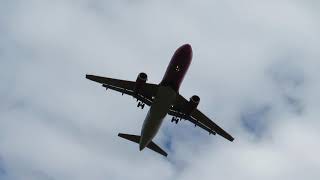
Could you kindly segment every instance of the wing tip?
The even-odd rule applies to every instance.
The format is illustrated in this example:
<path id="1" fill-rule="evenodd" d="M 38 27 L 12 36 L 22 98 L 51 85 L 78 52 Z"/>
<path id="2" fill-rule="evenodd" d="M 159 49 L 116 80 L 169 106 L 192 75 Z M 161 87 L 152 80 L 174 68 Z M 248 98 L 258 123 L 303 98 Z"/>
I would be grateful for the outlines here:
<path id="1" fill-rule="evenodd" d="M 235 138 L 231 137 L 230 136 L 229 141 L 233 142 L 235 140 L 233 139 Z"/>
<path id="2" fill-rule="evenodd" d="M 97 83 L 102 83 L 100 79 L 101 77 L 89 74 L 86 74 L 86 79 L 88 79 L 92 81 L 99 82 Z"/>
<path id="3" fill-rule="evenodd" d="M 86 74 L 86 79 L 91 79 L 93 76 L 94 75 Z"/>

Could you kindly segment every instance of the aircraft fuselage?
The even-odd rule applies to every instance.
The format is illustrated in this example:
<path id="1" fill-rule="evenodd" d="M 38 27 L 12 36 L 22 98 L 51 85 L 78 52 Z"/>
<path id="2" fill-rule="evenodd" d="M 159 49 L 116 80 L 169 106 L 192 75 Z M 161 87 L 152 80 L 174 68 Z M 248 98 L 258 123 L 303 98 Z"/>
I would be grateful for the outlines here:
<path id="1" fill-rule="evenodd" d="M 180 86 L 187 71 L 190 65 L 192 58 L 192 50 L 190 44 L 185 44 L 176 50 L 168 66 L 165 74 L 162 80 L 159 85 L 160 85 L 159 89 L 157 93 L 145 119 L 142 126 L 141 135 L 139 146 L 140 150 L 144 149 L 152 140 L 156 135 L 162 123 L 164 118 L 167 114 L 171 105 L 173 104 L 179 91 Z"/>

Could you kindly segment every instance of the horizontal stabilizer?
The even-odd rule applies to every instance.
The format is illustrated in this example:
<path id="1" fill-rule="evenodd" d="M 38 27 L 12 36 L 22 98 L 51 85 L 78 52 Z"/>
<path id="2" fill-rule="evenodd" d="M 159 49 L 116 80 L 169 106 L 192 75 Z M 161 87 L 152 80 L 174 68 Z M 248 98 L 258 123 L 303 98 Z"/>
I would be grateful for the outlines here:
<path id="1" fill-rule="evenodd" d="M 147 149 L 148 148 L 156 152 L 157 152 L 162 155 L 166 157 L 167 157 L 168 154 L 163 150 L 156 144 L 152 141 L 147 145 Z"/>
<path id="2" fill-rule="evenodd" d="M 127 134 L 119 133 L 118 136 L 120 137 L 128 140 L 139 144 L 140 138 L 140 136 Z"/>
<path id="3" fill-rule="evenodd" d="M 147 149 L 148 148 L 166 157 L 167 157 L 168 154 L 157 145 L 153 142 L 151 142 L 147 145 Z M 140 140 L 140 136 L 127 134 L 119 133 L 118 136 L 120 137 L 136 143 L 139 144 Z"/>

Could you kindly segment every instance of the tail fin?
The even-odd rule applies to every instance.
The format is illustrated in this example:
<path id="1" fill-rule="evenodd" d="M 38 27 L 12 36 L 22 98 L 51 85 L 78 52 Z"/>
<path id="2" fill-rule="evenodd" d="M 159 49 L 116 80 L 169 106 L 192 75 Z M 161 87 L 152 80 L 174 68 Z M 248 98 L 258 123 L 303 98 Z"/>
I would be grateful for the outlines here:
<path id="1" fill-rule="evenodd" d="M 152 141 L 153 142 L 151 142 L 147 145 L 147 149 L 148 148 L 166 157 L 167 157 L 168 154 Z M 140 140 L 140 136 L 127 134 L 119 133 L 118 136 L 120 137 L 136 143 L 139 144 Z"/>

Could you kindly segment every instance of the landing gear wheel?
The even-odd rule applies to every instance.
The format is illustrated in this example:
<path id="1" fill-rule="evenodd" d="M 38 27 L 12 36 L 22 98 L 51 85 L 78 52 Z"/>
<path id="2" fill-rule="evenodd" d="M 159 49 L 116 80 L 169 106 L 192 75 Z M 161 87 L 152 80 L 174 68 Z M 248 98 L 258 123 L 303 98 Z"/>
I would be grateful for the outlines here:
<path id="1" fill-rule="evenodd" d="M 143 109 L 145 105 L 145 104 L 139 101 L 137 105 L 137 107 L 141 107 L 141 109 Z"/>
<path id="2" fill-rule="evenodd" d="M 172 117 L 171 122 L 175 122 L 177 124 L 179 122 L 179 118 L 175 117 Z"/>
<path id="3" fill-rule="evenodd" d="M 171 122 L 174 122 L 175 121 L 175 117 L 172 117 Z"/>

